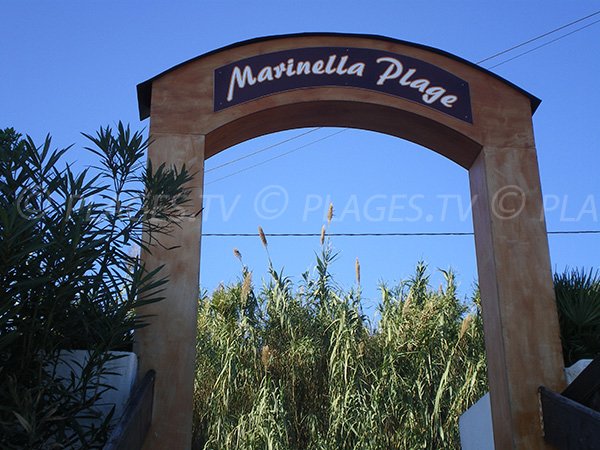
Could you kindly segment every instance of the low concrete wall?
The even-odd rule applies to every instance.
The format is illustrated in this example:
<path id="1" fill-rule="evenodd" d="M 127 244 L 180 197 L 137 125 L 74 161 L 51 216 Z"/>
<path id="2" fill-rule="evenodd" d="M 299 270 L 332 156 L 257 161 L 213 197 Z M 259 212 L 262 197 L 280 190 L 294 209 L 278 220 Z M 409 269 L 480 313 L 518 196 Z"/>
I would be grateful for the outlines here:
<path id="1" fill-rule="evenodd" d="M 131 392 L 137 375 L 137 356 L 130 352 L 110 352 L 111 357 L 116 357 L 108 361 L 104 368 L 107 374 L 100 377 L 100 382 L 113 388 L 104 392 L 98 402 L 94 405 L 93 409 L 98 412 L 100 417 L 96 419 L 81 419 L 84 424 L 101 423 L 114 405 L 115 411 L 111 421 L 113 425 L 118 421 L 122 414 Z M 60 352 L 54 376 L 66 380 L 70 380 L 72 375 L 77 381 L 81 376 L 82 370 L 88 362 L 90 355 L 87 350 L 66 350 Z"/>

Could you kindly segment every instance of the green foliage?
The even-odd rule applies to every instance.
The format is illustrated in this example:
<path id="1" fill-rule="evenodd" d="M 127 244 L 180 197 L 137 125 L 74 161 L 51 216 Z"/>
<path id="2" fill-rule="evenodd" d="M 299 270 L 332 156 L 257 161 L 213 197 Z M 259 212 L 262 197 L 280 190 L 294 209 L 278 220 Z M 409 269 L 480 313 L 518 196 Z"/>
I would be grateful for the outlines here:
<path id="1" fill-rule="evenodd" d="M 600 273 L 575 269 L 566 271 L 554 275 L 554 282 L 561 332 L 561 336 L 565 365 L 569 366 L 580 359 L 591 359 L 600 356 Z"/>
<path id="2" fill-rule="evenodd" d="M 115 133 L 111 128 L 101 128 L 95 136 L 87 136 L 93 145 L 89 150 L 99 158 L 99 166 L 76 173 L 62 160 L 68 149 L 52 150 L 50 136 L 38 148 L 29 136 L 24 138 L 12 129 L 0 131 L 0 323 L 0 447 L 10 449 L 63 448 L 100 448 L 108 430 L 108 416 L 101 427 L 84 426 L 82 419 L 95 413 L 90 408 L 108 387 L 101 382 L 105 364 L 110 357 L 105 351 L 129 349 L 132 342 L 132 331 L 144 324 L 134 312 L 137 307 L 160 299 L 160 291 L 166 279 L 158 277 L 158 270 L 148 272 L 130 249 L 133 245 L 147 249 L 147 239 L 142 238 L 142 227 L 152 239 L 178 225 L 173 215 L 187 200 L 188 191 L 182 185 L 191 178 L 185 169 L 177 170 L 162 166 L 155 170 L 143 168 L 143 159 L 148 143 L 142 136 L 119 123 Z M 82 377 L 59 378 L 54 372 L 60 361 L 60 350 L 89 349 L 92 355 L 82 369 Z"/>
<path id="3" fill-rule="evenodd" d="M 426 266 L 420 262 L 412 279 L 392 288 L 381 286 L 380 319 L 373 327 L 360 309 L 360 290 L 344 291 L 336 287 L 328 271 L 334 256 L 327 244 L 317 258 L 316 277 L 304 274 L 302 285 L 295 291 L 289 279 L 271 269 L 271 279 L 258 294 L 250 286 L 251 273 L 244 267 L 240 284 L 220 288 L 209 297 L 201 298 L 198 326 L 196 383 L 195 387 L 194 448 L 210 450 L 223 449 L 375 449 L 458 448 L 458 416 L 487 391 L 481 316 L 476 305 L 471 312 L 457 297 L 454 273 L 444 272 L 445 284 L 435 291 L 430 286 Z"/>
<path id="4" fill-rule="evenodd" d="M 315 276 L 305 273 L 297 290 L 282 273 L 275 272 L 269 259 L 270 279 L 257 295 L 251 284 L 251 272 L 243 266 L 242 281 L 201 298 L 198 326 L 194 421 L 194 448 L 207 450 L 288 449 L 330 450 L 345 449 L 459 449 L 458 417 L 487 391 L 485 351 L 480 296 L 477 288 L 467 305 L 457 297 L 455 275 L 450 271 L 441 271 L 445 281 L 437 290 L 432 289 L 426 265 L 418 262 L 413 276 L 396 286 L 382 285 L 377 324 L 371 325 L 360 309 L 360 288 L 345 291 L 337 287 L 329 271 L 335 257 L 328 243 L 316 257 Z M 600 353 L 600 280 L 597 273 L 574 270 L 555 275 L 554 280 L 566 366 L 579 359 L 597 357 Z"/>
<path id="5" fill-rule="evenodd" d="M 445 283 L 432 290 L 426 264 L 419 263 L 412 277 L 394 287 L 382 286 L 377 322 L 372 325 L 361 310 L 359 265 L 357 264 L 357 288 L 346 291 L 336 286 L 329 269 L 335 257 L 328 242 L 317 257 L 315 275 L 305 273 L 298 289 L 269 262 L 270 280 L 259 290 L 254 289 L 251 272 L 243 266 L 241 283 L 219 290 L 199 301 L 193 447 L 207 450 L 304 449 L 308 450 L 458 448 L 458 416 L 487 390 L 485 358 L 479 295 L 476 291 L 469 307 L 457 298 L 455 277 L 451 271 L 442 271 Z M 148 272 L 130 251 L 132 244 L 150 252 L 149 243 L 178 225 L 177 215 L 190 193 L 183 187 L 190 177 L 185 169 L 141 167 L 148 142 L 119 123 L 116 133 L 108 127 L 89 137 L 100 166 L 77 174 L 61 161 L 67 149 L 52 151 L 49 136 L 40 148 L 11 129 L 0 131 L 0 312 L 0 448 L 12 449 L 69 448 L 101 448 L 109 430 L 110 414 L 100 425 L 88 426 L 83 419 L 94 416 L 92 406 L 109 387 L 100 381 L 111 349 L 130 349 L 133 330 L 145 324 L 133 312 L 142 304 L 160 300 L 160 290 L 166 281 L 157 270 Z M 554 276 L 565 360 L 567 365 L 581 358 L 600 355 L 600 282 L 597 274 L 573 271 Z M 61 349 L 91 349 L 81 377 L 56 377 Z"/>

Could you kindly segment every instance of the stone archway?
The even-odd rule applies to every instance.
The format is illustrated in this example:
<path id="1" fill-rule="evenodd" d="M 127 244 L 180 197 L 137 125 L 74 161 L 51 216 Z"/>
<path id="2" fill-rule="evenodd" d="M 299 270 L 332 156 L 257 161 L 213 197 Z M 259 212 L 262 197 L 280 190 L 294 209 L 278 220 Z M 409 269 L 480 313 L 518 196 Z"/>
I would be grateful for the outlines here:
<path id="1" fill-rule="evenodd" d="M 413 141 L 446 156 L 469 171 L 479 280 L 483 303 L 484 325 L 495 444 L 498 449 L 545 449 L 540 422 L 537 388 L 542 384 L 558 392 L 564 384 L 562 359 L 535 145 L 531 117 L 540 101 L 505 80 L 462 59 L 436 49 L 378 36 L 322 33 L 270 37 L 238 43 L 185 62 L 137 86 L 141 119 L 151 117 L 149 158 L 156 164 L 185 165 L 197 174 L 192 182 L 194 195 L 189 219 L 167 239 L 166 246 L 181 246 L 176 253 L 157 248 L 141 256 L 150 269 L 162 265 L 170 279 L 163 302 L 145 306 L 141 314 L 151 314 L 150 326 L 138 331 L 136 338 L 141 373 L 153 368 L 157 372 L 154 406 L 154 421 L 144 447 L 148 449 L 182 449 L 190 447 L 201 224 L 194 212 L 201 211 L 204 160 L 234 144 L 265 134 L 292 128 L 315 126 L 352 127 L 381 132 Z"/>

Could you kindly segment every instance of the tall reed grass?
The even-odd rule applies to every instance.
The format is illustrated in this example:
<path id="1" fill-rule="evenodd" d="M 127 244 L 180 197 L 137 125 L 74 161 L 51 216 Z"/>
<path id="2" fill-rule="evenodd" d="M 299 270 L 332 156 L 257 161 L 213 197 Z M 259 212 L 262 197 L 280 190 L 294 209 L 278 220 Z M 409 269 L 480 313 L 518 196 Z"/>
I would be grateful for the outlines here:
<path id="1" fill-rule="evenodd" d="M 360 265 L 356 262 L 357 286 L 348 290 L 337 288 L 329 270 L 335 256 L 329 241 L 321 234 L 322 249 L 317 257 L 315 275 L 305 273 L 299 286 L 293 286 L 290 280 L 270 264 L 270 278 L 260 289 L 252 285 L 251 272 L 245 266 L 239 283 L 217 289 L 212 295 L 201 298 L 198 325 L 194 425 L 194 448 L 210 450 L 255 450 L 431 449 L 459 448 L 458 416 L 487 391 L 485 354 L 478 295 L 466 303 L 457 296 L 455 276 L 451 271 L 443 271 L 444 283 L 437 289 L 432 289 L 426 265 L 419 263 L 412 277 L 394 288 L 382 284 L 377 323 L 370 321 L 361 310 Z M 266 249 L 266 238 L 260 228 L 261 239 Z M 238 250 L 233 253 L 242 260 Z"/>

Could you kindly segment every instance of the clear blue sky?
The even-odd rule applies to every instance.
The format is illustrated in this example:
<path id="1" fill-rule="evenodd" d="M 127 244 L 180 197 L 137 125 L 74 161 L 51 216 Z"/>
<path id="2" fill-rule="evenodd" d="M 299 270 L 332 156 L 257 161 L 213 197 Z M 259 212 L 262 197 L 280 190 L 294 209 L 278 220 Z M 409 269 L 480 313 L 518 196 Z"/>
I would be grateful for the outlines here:
<path id="1" fill-rule="evenodd" d="M 70 157 L 82 167 L 93 161 L 81 149 L 85 142 L 80 134 L 122 120 L 137 128 L 148 127 L 138 116 L 135 85 L 172 66 L 203 53 L 247 38 L 296 32 L 325 31 L 378 34 L 437 47 L 474 62 L 600 9 L 600 2 L 584 1 L 446 1 L 440 2 L 368 1 L 189 1 L 4 1 L 0 31 L 0 126 L 12 126 L 40 141 L 49 132 L 57 146 L 75 145 Z M 331 232 L 367 232 L 472 231 L 467 172 L 431 151 L 393 137 L 357 130 L 348 130 L 221 181 L 217 179 L 332 134 L 336 129 L 321 129 L 246 159 L 206 174 L 204 232 L 255 232 L 259 224 L 268 232 L 320 232 L 329 196 L 337 211 Z M 498 67 L 492 70 L 543 100 L 534 120 L 543 190 L 548 202 L 548 230 L 600 229 L 600 109 L 600 23 Z M 395 281 L 410 276 L 417 261 L 424 258 L 432 269 L 452 267 L 458 272 L 462 293 L 467 294 L 476 277 L 473 237 L 397 237 L 335 238 L 333 244 L 341 254 L 333 270 L 345 287 L 353 284 L 355 257 L 361 261 L 365 305 L 369 311 L 377 297 L 377 280 Z M 236 280 L 240 265 L 231 253 L 236 246 L 259 280 L 264 274 L 267 258 L 257 238 L 203 238 L 201 284 L 210 291 L 221 281 Z M 552 265 L 561 271 L 565 266 L 599 267 L 600 235 L 549 236 Z M 271 238 L 269 246 L 274 264 L 296 279 L 314 265 L 314 252 L 319 249 L 318 238 Z M 246 142 L 208 160 L 207 169 L 302 133 L 293 130 Z M 489 62 L 485 68 L 531 48 L 534 44 Z M 535 44 L 542 43 L 599 18 L 595 17 Z"/>

